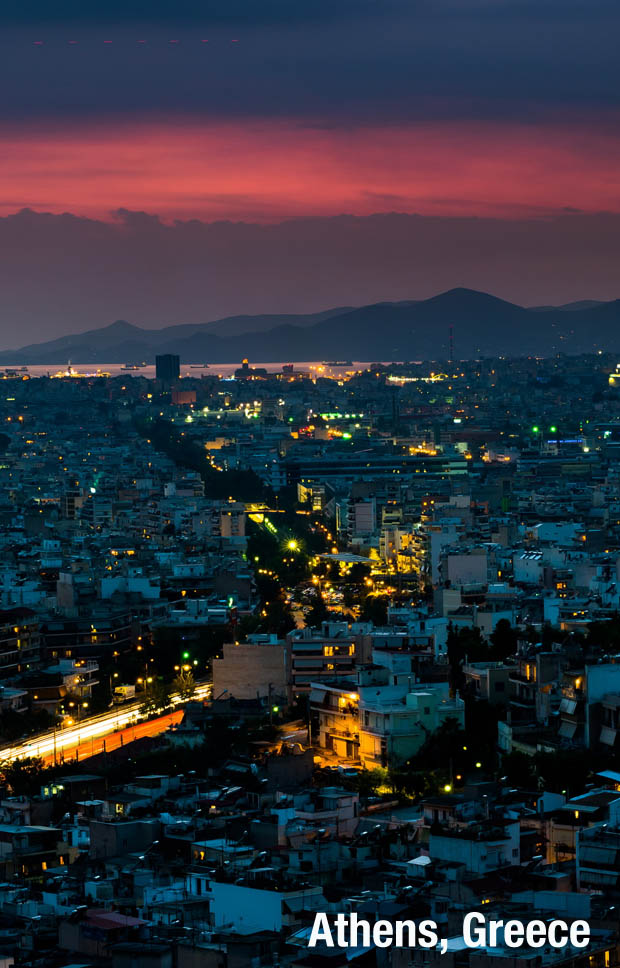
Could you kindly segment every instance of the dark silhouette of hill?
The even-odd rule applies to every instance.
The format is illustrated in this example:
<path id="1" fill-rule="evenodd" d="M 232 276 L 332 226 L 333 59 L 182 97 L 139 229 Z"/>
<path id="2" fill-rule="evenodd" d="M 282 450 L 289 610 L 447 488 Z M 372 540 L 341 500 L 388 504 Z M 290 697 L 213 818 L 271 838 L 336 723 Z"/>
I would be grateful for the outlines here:
<path id="1" fill-rule="evenodd" d="M 599 300 L 580 300 L 557 306 L 547 305 L 528 307 L 533 311 L 544 311 L 557 310 L 565 312 L 594 308 L 605 304 L 604 302 Z"/>
<path id="2" fill-rule="evenodd" d="M 329 359 L 386 360 L 446 359 L 449 354 L 449 328 L 453 327 L 455 358 L 470 358 L 482 355 L 552 355 L 558 352 L 575 353 L 620 349 L 620 300 L 604 303 L 589 301 L 557 307 L 525 308 L 479 291 L 457 288 L 425 300 L 376 304 L 355 308 L 339 308 L 307 315 L 237 316 L 202 324 L 183 324 L 156 330 L 145 330 L 121 320 L 106 327 L 0 353 L 0 364 L 24 364 L 101 363 L 153 362 L 156 353 L 178 353 L 184 363 L 235 362 L 246 356 L 256 362 Z"/>

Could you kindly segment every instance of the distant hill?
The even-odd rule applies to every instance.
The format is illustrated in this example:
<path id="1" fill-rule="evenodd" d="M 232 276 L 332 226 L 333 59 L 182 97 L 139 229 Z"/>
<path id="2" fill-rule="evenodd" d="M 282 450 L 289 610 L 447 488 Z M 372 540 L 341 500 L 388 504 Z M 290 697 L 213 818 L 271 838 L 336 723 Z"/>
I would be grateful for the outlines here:
<path id="1" fill-rule="evenodd" d="M 558 352 L 577 353 L 599 350 L 620 351 L 620 300 L 604 303 L 589 300 L 557 307 L 525 308 L 478 291 L 458 288 L 421 301 L 379 303 L 358 308 L 342 307 L 306 315 L 235 316 L 202 324 L 183 324 L 148 331 L 121 320 L 102 328 L 0 353 L 0 365 L 21 364 L 58 365 L 70 361 L 81 364 L 153 362 L 157 353 L 178 353 L 184 363 L 232 363 L 247 357 L 254 362 L 315 360 L 322 359 L 389 360 L 446 359 L 449 354 L 449 327 L 453 326 L 455 358 L 469 358 L 481 355 L 552 355 Z"/>
<path id="2" fill-rule="evenodd" d="M 549 305 L 530 307 L 532 311 L 538 311 L 536 312 L 557 310 L 565 312 L 571 312 L 577 310 L 594 308 L 605 304 L 604 302 L 596 300 L 582 300 L 556 306 Z"/>

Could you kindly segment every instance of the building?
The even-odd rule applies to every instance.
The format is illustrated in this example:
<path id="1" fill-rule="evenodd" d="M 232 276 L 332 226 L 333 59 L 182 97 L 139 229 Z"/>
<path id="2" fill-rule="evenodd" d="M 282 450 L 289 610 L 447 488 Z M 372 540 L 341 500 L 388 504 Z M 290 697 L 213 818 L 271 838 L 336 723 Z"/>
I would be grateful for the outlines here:
<path id="1" fill-rule="evenodd" d="M 467 689 L 475 697 L 499 706 L 505 706 L 508 701 L 508 685 L 511 668 L 502 662 L 493 661 L 471 662 L 462 667 Z"/>
<path id="2" fill-rule="evenodd" d="M 448 683 L 418 684 L 399 683 L 393 675 L 387 684 L 382 684 L 380 677 L 373 683 L 372 667 L 360 672 L 357 678 L 347 682 L 335 680 L 313 682 L 310 696 L 311 712 L 314 721 L 315 739 L 322 750 L 335 755 L 340 761 L 358 763 L 367 769 L 401 765 L 418 752 L 430 735 L 449 719 L 454 719 L 462 729 L 464 722 L 464 704 L 462 700 L 449 698 Z"/>
<path id="3" fill-rule="evenodd" d="M 243 643 L 225 643 L 222 648 L 221 658 L 214 658 L 212 663 L 213 675 L 213 698 L 258 699 L 270 699 L 287 700 L 289 693 L 289 650 L 286 642 L 280 641 L 274 636 L 250 636 L 248 641 Z"/>
<path id="4" fill-rule="evenodd" d="M 156 355 L 156 378 L 166 384 L 170 384 L 179 378 L 180 374 L 180 356 L 173 354 Z"/>
<path id="5" fill-rule="evenodd" d="M 39 667 L 41 656 L 41 639 L 39 631 L 39 621 L 35 612 L 27 608 L 17 608 L 0 612 L 0 678 L 6 680 Z"/>
<path id="6" fill-rule="evenodd" d="M 304 628 L 291 631 L 287 636 L 287 641 L 290 651 L 291 675 L 291 685 L 293 696 L 310 693 L 311 683 L 319 682 L 323 677 L 331 681 L 338 676 L 351 677 L 355 669 L 370 660 L 371 640 L 362 628 L 348 627 L 347 623 L 337 622 L 324 622 L 321 629 Z"/>

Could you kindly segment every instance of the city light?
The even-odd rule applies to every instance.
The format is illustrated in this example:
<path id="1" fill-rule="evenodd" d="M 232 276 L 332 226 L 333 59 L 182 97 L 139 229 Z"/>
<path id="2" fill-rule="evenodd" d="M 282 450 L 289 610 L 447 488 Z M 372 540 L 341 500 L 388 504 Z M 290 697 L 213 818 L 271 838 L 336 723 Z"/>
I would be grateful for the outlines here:
<path id="1" fill-rule="evenodd" d="M 96 18 L 88 4 L 13 4 L 3 42 L 4 114 L 0 379 L 0 855 L 3 964 L 255 968 L 500 968 L 620 968 L 620 364 L 618 99 L 620 3 L 475 3 L 223 4 L 117 4 Z"/>

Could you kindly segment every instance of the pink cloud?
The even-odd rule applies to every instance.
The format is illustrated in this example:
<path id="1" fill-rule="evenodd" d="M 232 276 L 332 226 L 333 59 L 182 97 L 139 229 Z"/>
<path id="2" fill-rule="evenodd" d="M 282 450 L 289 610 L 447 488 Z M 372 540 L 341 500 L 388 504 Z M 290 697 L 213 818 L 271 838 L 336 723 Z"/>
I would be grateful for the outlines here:
<path id="1" fill-rule="evenodd" d="M 389 210 L 430 215 L 528 216 L 549 214 L 569 208 L 585 211 L 620 211 L 620 137 L 611 126 L 521 124 L 505 122 L 438 122 L 395 126 L 334 129 L 291 122 L 251 121 L 202 123 L 181 119 L 135 124 L 109 122 L 61 129 L 17 126 L 0 134 L 0 212 L 7 213 L 23 207 L 104 217 L 119 207 L 156 212 L 166 221 L 176 218 L 277 220 L 300 215 L 366 214 Z"/>

